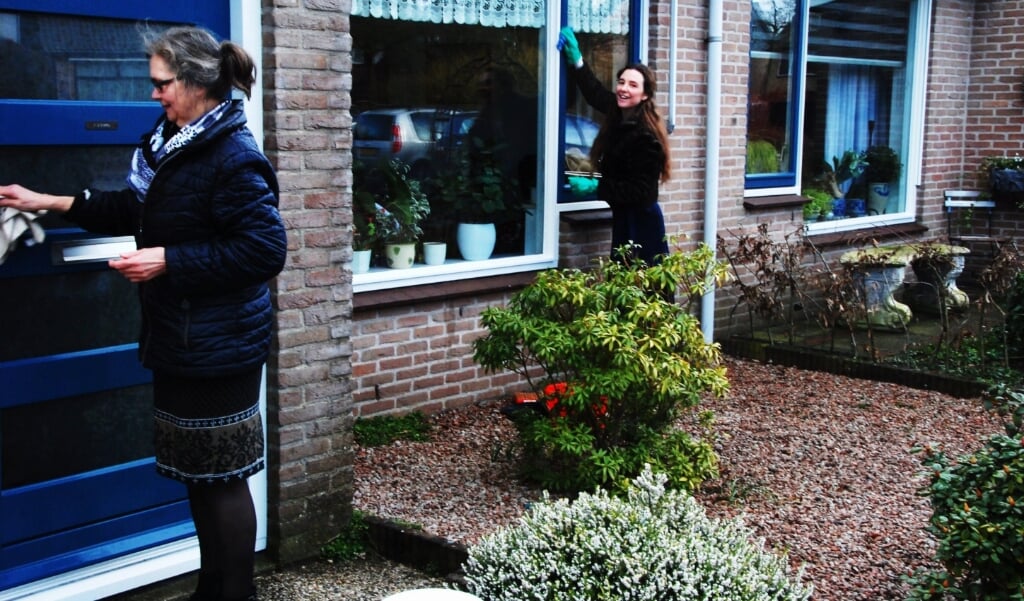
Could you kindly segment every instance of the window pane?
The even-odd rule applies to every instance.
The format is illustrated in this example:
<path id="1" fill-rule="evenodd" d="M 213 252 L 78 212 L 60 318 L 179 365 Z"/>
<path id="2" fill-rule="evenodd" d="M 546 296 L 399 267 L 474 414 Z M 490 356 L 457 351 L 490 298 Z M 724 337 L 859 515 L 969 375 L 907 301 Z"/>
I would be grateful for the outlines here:
<path id="1" fill-rule="evenodd" d="M 566 173 L 589 173 L 593 171 L 589 155 L 590 150 L 605 116 L 589 106 L 575 85 L 568 85 L 567 95 L 564 140 Z M 629 38 L 627 34 L 590 33 L 582 31 L 576 33 L 583 59 L 595 74 L 609 89 L 613 89 L 618 71 L 627 65 L 629 56 Z M 579 198 L 567 192 L 559 199 L 566 202 L 582 200 L 591 200 L 594 198 Z M 561 182 L 564 191 L 568 188 L 567 179 Z M 664 86 L 667 82 L 663 80 L 660 84 Z"/>
<path id="2" fill-rule="evenodd" d="M 766 184 L 780 185 L 777 178 L 765 180 L 764 175 L 794 172 L 790 142 L 791 126 L 791 103 L 794 81 L 792 74 L 796 8 L 796 0 L 756 0 L 752 2 L 751 21 L 750 72 L 748 87 L 748 124 L 746 174 L 751 177 L 748 186 L 758 187 L 758 175 Z"/>
<path id="3" fill-rule="evenodd" d="M 421 185 L 430 200 L 431 214 L 424 222 L 422 240 L 448 241 L 448 259 L 461 260 L 456 239 L 457 224 L 471 212 L 452 203 L 453 182 L 471 183 L 464 195 L 473 209 L 490 205 L 535 203 L 541 175 L 539 167 L 539 108 L 542 104 L 540 51 L 542 10 L 534 14 L 539 2 L 483 3 L 459 3 L 460 23 L 453 22 L 452 3 L 361 2 L 355 5 L 354 12 L 381 17 L 351 17 L 354 51 L 353 77 L 354 155 L 357 165 L 356 193 L 380 194 L 381 188 L 374 185 L 373 168 L 396 158 L 410 167 L 410 177 Z M 543 211 L 535 210 L 528 214 L 516 210 L 487 215 L 498 226 L 494 256 L 514 256 L 539 252 L 539 237 L 532 235 Z M 382 265 L 378 251 L 376 266 Z"/>
<path id="4" fill-rule="evenodd" d="M 149 68 L 136 22 L 75 16 L 0 12 L 0 98 L 15 99 L 112 101 L 150 101 L 152 88 L 149 78 Z M 148 22 L 147 26 L 157 30 L 167 28 L 166 24 Z"/>
<path id="5" fill-rule="evenodd" d="M 880 172 L 884 161 L 877 159 L 860 174 L 854 169 L 854 177 L 843 177 L 843 157 L 852 157 L 877 149 L 891 149 L 898 166 L 906 155 L 906 126 L 903 117 L 907 94 L 906 67 L 908 63 L 909 16 L 910 2 L 873 0 L 852 2 L 837 1 L 813 6 L 810 12 L 804 139 L 805 187 L 820 187 L 846 197 L 846 210 L 836 217 L 851 217 L 900 212 L 904 209 L 901 174 L 906 170 Z M 838 163 L 838 177 L 832 177 L 824 166 Z M 856 199 L 866 201 L 862 209 Z"/>

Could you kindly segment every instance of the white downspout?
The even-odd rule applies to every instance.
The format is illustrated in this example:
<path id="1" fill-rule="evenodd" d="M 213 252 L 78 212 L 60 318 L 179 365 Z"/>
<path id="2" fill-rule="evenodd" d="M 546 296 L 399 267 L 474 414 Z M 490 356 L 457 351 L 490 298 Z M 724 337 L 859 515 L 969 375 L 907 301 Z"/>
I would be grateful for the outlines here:
<path id="1" fill-rule="evenodd" d="M 676 125 L 677 111 L 676 93 L 677 89 L 678 45 L 678 0 L 671 0 L 670 5 L 670 37 L 669 60 L 669 76 L 668 89 L 669 97 L 668 108 L 669 112 L 668 117 L 667 130 L 669 134 L 673 133 Z"/>
<path id="2" fill-rule="evenodd" d="M 722 47 L 723 25 L 723 0 L 709 0 L 707 95 L 705 191 L 704 216 L 704 243 L 714 250 L 716 246 L 718 213 L 721 104 Z M 705 341 L 711 343 L 714 338 L 715 291 L 712 286 L 702 298 L 701 307 L 701 326 Z"/>

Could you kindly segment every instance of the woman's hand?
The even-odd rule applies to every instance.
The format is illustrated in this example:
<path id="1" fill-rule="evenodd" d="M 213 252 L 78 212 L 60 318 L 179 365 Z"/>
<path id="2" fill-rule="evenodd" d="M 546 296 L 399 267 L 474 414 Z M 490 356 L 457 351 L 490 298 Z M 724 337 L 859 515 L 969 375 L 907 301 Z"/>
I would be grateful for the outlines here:
<path id="1" fill-rule="evenodd" d="M 109 260 L 108 265 L 122 274 L 125 278 L 134 283 L 144 282 L 155 278 L 166 272 L 165 247 L 151 247 L 129 252 L 122 253 L 120 259 Z"/>
<path id="2" fill-rule="evenodd" d="M 0 207 L 8 207 L 23 211 L 33 212 L 46 211 L 66 212 L 71 206 L 74 200 L 73 196 L 57 196 L 39 193 L 15 184 L 11 185 L 0 186 Z"/>
<path id="3" fill-rule="evenodd" d="M 559 46 L 571 64 L 577 68 L 581 66 L 583 62 L 582 56 L 579 47 L 578 42 L 572 29 L 568 27 L 564 27 L 560 30 L 559 41 Z"/>

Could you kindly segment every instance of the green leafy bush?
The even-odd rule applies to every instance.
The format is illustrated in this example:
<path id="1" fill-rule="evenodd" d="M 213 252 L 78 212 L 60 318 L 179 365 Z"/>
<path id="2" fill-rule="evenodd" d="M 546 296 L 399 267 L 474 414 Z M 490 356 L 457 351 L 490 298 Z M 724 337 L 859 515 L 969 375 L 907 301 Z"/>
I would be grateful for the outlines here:
<path id="1" fill-rule="evenodd" d="M 681 291 L 693 299 L 726 272 L 706 246 L 689 253 L 671 252 L 657 266 L 601 260 L 594 271 L 552 270 L 542 272 L 533 283 L 513 296 L 506 308 L 491 307 L 481 315 L 488 334 L 474 342 L 475 360 L 490 370 L 509 369 L 526 377 L 541 403 L 553 407 L 549 414 L 521 413 L 516 421 L 524 448 L 524 474 L 551 490 L 568 491 L 589 490 L 597 486 L 621 486 L 649 463 L 669 474 L 673 486 L 693 487 L 716 474 L 717 459 L 709 442 L 695 439 L 672 426 L 686 408 L 695 407 L 704 393 L 722 394 L 728 388 L 718 346 L 704 342 L 698 321 L 679 304 L 666 299 L 665 291 Z"/>
<path id="2" fill-rule="evenodd" d="M 665 491 L 666 476 L 647 469 L 629 486 L 625 497 L 613 497 L 605 490 L 581 494 L 575 501 L 547 499 L 536 505 L 515 525 L 495 532 L 471 547 L 464 568 L 469 590 L 485 601 L 545 601 L 553 598 L 565 601 L 761 601 L 809 600 L 811 589 L 800 584 L 801 573 L 791 580 L 786 558 L 764 550 L 764 541 L 755 540 L 741 521 L 709 519 L 700 505 L 684 491 Z"/>
<path id="3" fill-rule="evenodd" d="M 928 529 L 938 542 L 936 558 L 943 568 L 916 572 L 911 579 L 914 586 L 910 599 L 935 601 L 950 599 L 981 601 L 1024 600 L 1024 451 L 1020 437 L 1000 434 L 989 438 L 984 448 L 953 462 L 940 451 L 929 447 L 922 448 L 924 465 L 932 475 L 927 490 L 933 511 Z"/>

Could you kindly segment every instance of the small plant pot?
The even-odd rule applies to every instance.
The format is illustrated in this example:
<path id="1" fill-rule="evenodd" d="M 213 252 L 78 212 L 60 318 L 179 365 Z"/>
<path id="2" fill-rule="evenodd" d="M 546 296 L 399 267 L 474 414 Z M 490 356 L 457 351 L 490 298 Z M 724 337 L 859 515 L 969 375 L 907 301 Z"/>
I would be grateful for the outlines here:
<path id="1" fill-rule="evenodd" d="M 423 242 L 423 253 L 424 263 L 428 265 L 439 265 L 444 264 L 446 257 L 446 243 L 442 242 Z"/>
<path id="2" fill-rule="evenodd" d="M 394 269 L 404 269 L 412 266 L 415 258 L 416 247 L 415 243 L 404 243 L 400 244 L 389 244 L 385 245 L 386 257 L 387 266 Z"/>
<path id="3" fill-rule="evenodd" d="M 354 250 L 352 260 L 352 273 L 357 274 L 369 272 L 371 262 L 372 250 Z"/>

